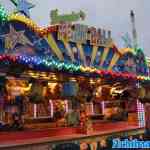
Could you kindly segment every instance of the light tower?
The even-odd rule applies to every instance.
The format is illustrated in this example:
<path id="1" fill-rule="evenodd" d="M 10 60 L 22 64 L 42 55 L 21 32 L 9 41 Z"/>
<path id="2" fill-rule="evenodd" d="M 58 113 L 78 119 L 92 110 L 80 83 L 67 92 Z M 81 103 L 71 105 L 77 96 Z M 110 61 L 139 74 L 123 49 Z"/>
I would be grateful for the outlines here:
<path id="1" fill-rule="evenodd" d="M 137 42 L 137 34 L 135 24 L 135 15 L 132 9 L 130 12 L 131 23 L 132 25 L 132 30 L 133 44 L 133 48 L 135 48 L 136 49 L 138 45 Z"/>

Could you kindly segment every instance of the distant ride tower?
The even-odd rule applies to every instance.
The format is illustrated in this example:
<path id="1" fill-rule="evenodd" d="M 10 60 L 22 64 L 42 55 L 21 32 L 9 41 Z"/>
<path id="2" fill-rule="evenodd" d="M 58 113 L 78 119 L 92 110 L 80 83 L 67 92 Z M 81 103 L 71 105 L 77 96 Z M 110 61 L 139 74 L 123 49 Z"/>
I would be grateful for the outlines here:
<path id="1" fill-rule="evenodd" d="M 138 47 L 137 38 L 137 34 L 135 24 L 135 15 L 133 11 L 133 10 L 130 11 L 130 15 L 132 26 L 132 30 L 133 44 L 133 48 L 137 49 L 136 48 Z"/>

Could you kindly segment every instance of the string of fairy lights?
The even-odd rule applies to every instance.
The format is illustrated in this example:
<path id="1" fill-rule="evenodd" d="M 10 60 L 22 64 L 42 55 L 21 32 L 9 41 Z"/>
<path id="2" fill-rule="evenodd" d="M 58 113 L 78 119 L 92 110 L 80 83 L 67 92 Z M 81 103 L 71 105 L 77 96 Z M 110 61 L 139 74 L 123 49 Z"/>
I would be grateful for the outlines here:
<path id="1" fill-rule="evenodd" d="M 137 80 L 141 81 L 148 80 L 150 81 L 150 77 L 142 76 L 137 76 L 134 74 L 128 73 L 116 72 L 105 70 L 98 69 L 93 67 L 88 67 L 71 63 L 66 63 L 54 60 L 54 59 L 50 57 L 45 57 L 47 58 L 40 56 L 42 57 L 36 56 L 30 56 L 22 55 L 18 56 L 4 55 L 0 55 L 0 62 L 3 63 L 12 63 L 19 64 L 25 66 L 29 68 L 45 71 L 62 71 L 72 73 L 86 74 L 87 73 L 90 75 L 95 74 L 101 76 L 99 77 L 104 77 L 108 76 L 112 78 L 115 78 Z"/>
<path id="2" fill-rule="evenodd" d="M 4 22 L 8 20 L 8 15 L 3 6 L 1 4 L 0 7 L 0 22 Z"/>

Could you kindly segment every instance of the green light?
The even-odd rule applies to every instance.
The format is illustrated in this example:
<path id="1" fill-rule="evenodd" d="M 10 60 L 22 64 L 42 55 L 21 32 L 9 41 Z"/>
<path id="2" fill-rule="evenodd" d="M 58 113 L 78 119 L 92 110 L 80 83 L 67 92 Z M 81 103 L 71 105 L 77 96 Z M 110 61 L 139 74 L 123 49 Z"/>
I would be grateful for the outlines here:
<path id="1" fill-rule="evenodd" d="M 4 22 L 7 21 L 8 17 L 8 15 L 3 6 L 1 4 L 0 6 L 0 22 Z"/>

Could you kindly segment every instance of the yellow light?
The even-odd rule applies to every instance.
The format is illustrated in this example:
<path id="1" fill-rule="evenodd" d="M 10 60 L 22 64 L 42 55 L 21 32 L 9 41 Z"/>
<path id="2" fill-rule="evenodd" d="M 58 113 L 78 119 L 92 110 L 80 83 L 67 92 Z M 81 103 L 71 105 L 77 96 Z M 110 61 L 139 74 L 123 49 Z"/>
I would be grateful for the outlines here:
<path id="1" fill-rule="evenodd" d="M 76 81 L 76 78 L 72 77 L 71 76 L 70 81 Z"/>
<path id="2" fill-rule="evenodd" d="M 46 77 L 47 76 L 45 72 L 41 72 L 39 75 L 42 77 Z"/>
<path id="3" fill-rule="evenodd" d="M 93 84 L 96 82 L 92 79 L 90 79 L 90 83 Z"/>
<path id="4" fill-rule="evenodd" d="M 57 84 L 57 83 L 52 82 L 48 82 L 48 86 L 50 91 L 53 93 L 55 92 L 55 88 Z"/>
<path id="5" fill-rule="evenodd" d="M 85 72 L 86 70 L 86 68 L 82 66 L 80 67 L 81 71 Z"/>

